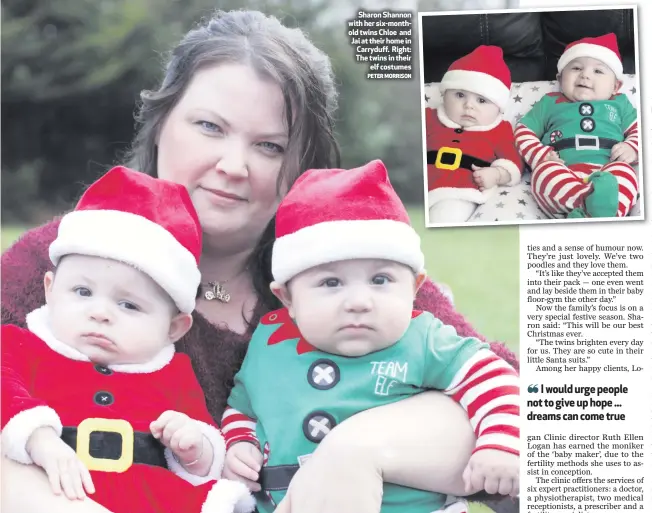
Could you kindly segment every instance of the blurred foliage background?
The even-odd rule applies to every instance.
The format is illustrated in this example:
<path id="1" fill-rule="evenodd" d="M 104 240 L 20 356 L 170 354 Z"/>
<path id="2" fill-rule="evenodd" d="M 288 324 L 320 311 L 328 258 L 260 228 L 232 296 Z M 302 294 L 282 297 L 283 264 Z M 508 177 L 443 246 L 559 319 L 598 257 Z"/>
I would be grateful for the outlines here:
<path id="1" fill-rule="evenodd" d="M 421 0 L 370 0 L 354 4 L 346 0 L 104 0 L 3 0 L 1 65 L 2 93 L 2 250 L 26 229 L 72 207 L 84 187 L 116 163 L 130 142 L 134 127 L 133 115 L 140 91 L 158 87 L 167 51 L 201 18 L 209 16 L 216 7 L 226 10 L 247 7 L 278 16 L 288 25 L 301 27 L 318 47 L 331 57 L 341 97 L 336 129 L 342 149 L 343 167 L 353 167 L 377 157 L 385 161 L 393 183 L 404 202 L 410 205 L 414 223 L 422 235 L 432 277 L 451 285 L 459 307 L 488 338 L 505 340 L 515 348 L 518 341 L 518 228 L 469 228 L 438 230 L 424 230 L 420 99 L 417 33 L 418 17 L 413 17 L 413 80 L 366 81 L 366 64 L 357 63 L 347 35 L 346 19 L 352 19 L 360 8 L 432 11 L 514 6 L 510 0 Z"/>

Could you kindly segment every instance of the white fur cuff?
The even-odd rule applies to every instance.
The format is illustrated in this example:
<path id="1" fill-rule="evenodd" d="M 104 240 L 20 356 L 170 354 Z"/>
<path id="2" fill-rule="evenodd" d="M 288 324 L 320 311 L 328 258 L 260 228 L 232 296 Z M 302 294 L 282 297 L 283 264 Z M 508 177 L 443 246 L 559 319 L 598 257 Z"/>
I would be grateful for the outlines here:
<path id="1" fill-rule="evenodd" d="M 59 437 L 62 432 L 62 425 L 58 414 L 51 408 L 47 406 L 38 406 L 36 407 L 22 411 L 9 420 L 2 431 L 2 446 L 4 455 L 11 459 L 24 464 L 32 464 L 33 460 L 26 451 L 26 445 L 30 437 L 37 428 L 48 426 L 52 427 L 56 432 Z"/>
<path id="2" fill-rule="evenodd" d="M 165 457 L 168 464 L 168 468 L 177 475 L 188 482 L 196 486 L 210 481 L 220 479 L 225 459 L 226 448 L 224 438 L 218 429 L 201 421 L 195 420 L 199 425 L 203 435 L 209 440 L 213 448 L 213 462 L 207 476 L 197 476 L 187 471 L 176 459 L 170 449 L 165 448 Z"/>
<path id="3" fill-rule="evenodd" d="M 201 513 L 248 513 L 254 510 L 256 505 L 255 499 L 250 493 L 247 487 L 242 483 L 223 479 L 216 483 L 208 493 L 204 505 L 202 506 Z"/>
<path id="4" fill-rule="evenodd" d="M 506 170 L 510 177 L 510 181 L 505 185 L 509 186 L 513 186 L 520 183 L 521 177 L 521 173 L 517 165 L 513 161 L 506 159 L 501 158 L 493 161 L 491 165 L 500 167 Z"/>

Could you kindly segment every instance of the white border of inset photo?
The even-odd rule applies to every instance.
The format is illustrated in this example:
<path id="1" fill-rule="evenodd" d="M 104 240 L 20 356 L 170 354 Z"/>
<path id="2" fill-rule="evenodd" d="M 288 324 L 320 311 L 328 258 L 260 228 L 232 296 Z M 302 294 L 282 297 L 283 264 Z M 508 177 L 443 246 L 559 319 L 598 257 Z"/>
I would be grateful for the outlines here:
<path id="1" fill-rule="evenodd" d="M 644 140 L 641 111 L 645 108 L 649 108 L 641 93 L 640 46 L 640 36 L 638 26 L 638 5 L 626 4 L 625 5 L 522 8 L 495 10 L 487 9 L 469 11 L 431 12 L 418 12 L 419 50 L 419 76 L 421 100 L 422 144 L 423 151 L 422 162 L 424 197 L 424 219 L 426 228 L 451 227 L 466 227 L 512 225 L 561 224 L 569 224 L 591 222 L 617 222 L 644 221 Z M 439 95 L 438 83 L 424 84 L 423 18 L 431 16 L 465 16 L 483 14 L 489 15 L 519 13 L 582 11 L 604 11 L 633 9 L 634 49 L 634 75 L 625 75 L 625 84 L 621 90 L 624 94 L 626 86 L 632 97 L 636 95 L 636 104 L 639 142 L 638 179 L 639 197 L 633 213 L 626 217 L 599 218 L 557 219 L 546 217 L 536 204 L 531 192 L 529 180 L 530 169 L 526 168 L 521 184 L 513 186 L 499 186 L 492 197 L 493 201 L 499 200 L 498 194 L 519 193 L 523 196 L 521 202 L 530 201 L 530 217 L 539 212 L 536 219 L 525 219 L 523 213 L 514 211 L 513 218 L 502 220 L 481 219 L 483 209 L 477 208 L 468 220 L 463 222 L 431 223 L 429 217 L 427 158 L 428 150 L 426 132 L 426 109 L 433 104 L 427 97 L 429 92 Z M 535 82 L 511 83 L 510 100 L 518 98 L 518 90 L 525 84 L 535 84 Z M 558 92 L 558 82 L 545 80 L 545 84 L 552 90 L 540 92 L 541 97 L 549 92 Z M 511 112 L 508 108 L 505 113 L 505 118 L 514 126 L 514 121 L 510 121 L 510 117 L 517 119 L 528 111 L 520 113 Z M 578 39 L 586 36 L 579 34 Z"/>

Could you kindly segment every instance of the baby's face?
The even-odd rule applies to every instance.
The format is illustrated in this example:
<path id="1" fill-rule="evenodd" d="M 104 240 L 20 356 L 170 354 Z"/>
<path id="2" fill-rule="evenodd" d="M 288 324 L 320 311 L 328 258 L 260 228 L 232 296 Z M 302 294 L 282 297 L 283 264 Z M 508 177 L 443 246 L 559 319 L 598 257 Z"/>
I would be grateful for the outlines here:
<path id="1" fill-rule="evenodd" d="M 573 60 L 566 65 L 558 77 L 562 93 L 571 101 L 576 102 L 582 101 L 607 100 L 617 93 L 622 84 L 616 77 L 613 71 L 603 62 L 590 57 L 580 57 Z"/>
<path id="2" fill-rule="evenodd" d="M 484 97 L 468 91 L 462 90 L 450 89 L 445 91 L 443 101 L 443 105 L 446 115 L 453 121 L 463 127 L 486 126 L 494 123 L 500 114 L 500 110 L 498 106 Z"/>
<path id="3" fill-rule="evenodd" d="M 315 347 L 325 352 L 353 357 L 360 356 L 384 349 L 396 343 L 404 334 L 410 323 L 416 286 L 415 274 L 406 266 L 392 261 L 373 259 L 356 259 L 325 264 L 305 271 L 291 280 L 288 289 L 290 297 L 289 312 L 296 322 L 304 338 Z"/>
<path id="4" fill-rule="evenodd" d="M 129 265 L 109 259 L 78 255 L 68 255 L 61 260 L 55 274 L 48 273 L 45 278 L 46 298 L 49 310 L 51 330 L 58 340 L 78 350 L 94 362 L 104 365 L 145 363 L 149 361 L 166 346 L 174 342 L 174 321 L 176 314 L 173 302 L 167 295 L 151 278 Z"/>

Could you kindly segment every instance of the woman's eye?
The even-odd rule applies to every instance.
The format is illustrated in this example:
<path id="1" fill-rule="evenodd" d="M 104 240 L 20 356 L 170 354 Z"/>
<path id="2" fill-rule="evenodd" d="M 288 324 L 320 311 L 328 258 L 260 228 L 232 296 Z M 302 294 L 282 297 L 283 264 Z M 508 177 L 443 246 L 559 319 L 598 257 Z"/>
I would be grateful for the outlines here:
<path id="1" fill-rule="evenodd" d="M 205 130 L 205 131 L 218 133 L 221 132 L 221 127 L 218 125 L 212 122 L 203 120 L 201 120 L 196 123 L 201 127 L 201 128 Z"/>
<path id="2" fill-rule="evenodd" d="M 276 154 L 283 154 L 285 150 L 281 145 L 275 143 L 269 142 L 262 142 L 258 145 L 262 147 L 267 151 L 269 151 Z"/>
<path id="3" fill-rule="evenodd" d="M 120 303 L 119 301 L 119 306 L 126 309 L 136 311 L 140 311 L 140 308 L 135 304 L 129 301 L 121 301 Z"/>
<path id="4" fill-rule="evenodd" d="M 89 297 L 92 295 L 91 290 L 85 287 L 75 287 L 73 290 L 75 294 L 76 294 L 83 297 Z"/>
<path id="5" fill-rule="evenodd" d="M 389 283 L 390 281 L 389 277 L 387 275 L 381 274 L 382 275 L 377 275 L 372 278 L 372 283 L 375 285 L 383 285 Z"/>

